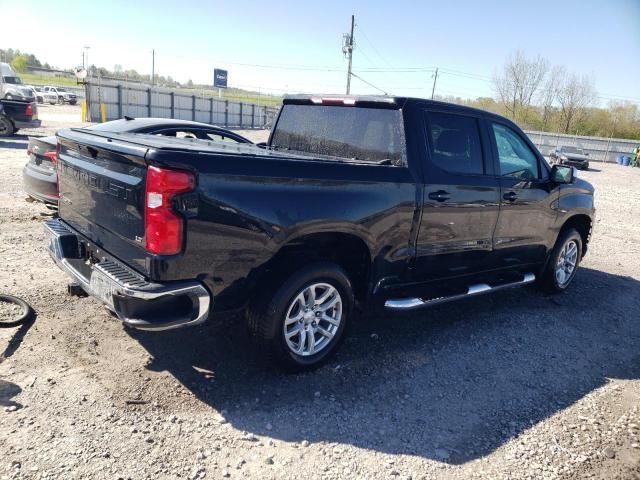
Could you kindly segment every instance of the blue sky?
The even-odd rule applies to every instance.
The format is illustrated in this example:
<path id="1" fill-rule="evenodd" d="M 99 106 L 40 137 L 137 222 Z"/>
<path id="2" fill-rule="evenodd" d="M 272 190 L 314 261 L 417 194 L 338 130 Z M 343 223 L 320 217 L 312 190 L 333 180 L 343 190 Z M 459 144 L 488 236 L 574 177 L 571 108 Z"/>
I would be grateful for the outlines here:
<path id="1" fill-rule="evenodd" d="M 433 68 L 441 68 L 436 92 L 466 97 L 494 95 L 490 79 L 511 52 L 520 48 L 530 55 L 540 54 L 554 64 L 564 65 L 569 71 L 593 77 L 602 106 L 612 99 L 631 99 L 640 104 L 640 0 L 582 1 L 424 1 L 333 1 L 317 2 L 287 1 L 136 1 L 91 2 L 67 0 L 52 8 L 51 2 L 0 0 L 5 18 L 28 18 L 29 32 L 25 31 L 25 22 L 15 21 L 0 33 L 0 48 L 14 47 L 31 52 L 60 67 L 73 67 L 81 62 L 82 45 L 90 45 L 90 63 L 111 68 L 117 63 L 144 73 L 151 70 L 151 48 L 156 49 L 156 72 L 184 81 L 211 82 L 214 66 L 229 69 L 229 84 L 269 92 L 344 92 L 347 66 L 341 51 L 342 34 L 348 30 L 351 13 L 356 15 L 354 72 L 386 92 L 418 96 L 430 96 Z M 356 93 L 373 93 L 377 90 L 354 78 L 352 90 Z"/>

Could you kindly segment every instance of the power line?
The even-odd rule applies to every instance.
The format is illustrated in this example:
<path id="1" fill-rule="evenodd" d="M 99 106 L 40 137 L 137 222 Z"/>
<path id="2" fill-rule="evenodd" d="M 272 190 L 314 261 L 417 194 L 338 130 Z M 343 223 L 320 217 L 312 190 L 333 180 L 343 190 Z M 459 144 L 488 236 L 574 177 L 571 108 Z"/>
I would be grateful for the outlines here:
<path id="1" fill-rule="evenodd" d="M 381 92 L 385 95 L 388 95 L 389 93 L 373 84 L 369 82 L 353 72 L 351 72 L 351 75 L 356 78 L 357 78 L 364 83 L 373 88 Z"/>

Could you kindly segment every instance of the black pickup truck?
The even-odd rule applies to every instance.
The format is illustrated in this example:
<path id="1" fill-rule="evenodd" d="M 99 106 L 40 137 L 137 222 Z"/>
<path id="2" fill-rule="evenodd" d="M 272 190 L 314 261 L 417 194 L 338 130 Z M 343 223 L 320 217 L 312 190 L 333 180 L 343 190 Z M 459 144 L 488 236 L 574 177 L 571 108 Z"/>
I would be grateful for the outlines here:
<path id="1" fill-rule="evenodd" d="M 551 291 L 563 291 L 571 283 L 588 244 L 594 217 L 593 187 L 567 166 L 550 167 L 525 134 L 513 122 L 488 112 L 427 100 L 392 97 L 294 96 L 286 99 L 265 147 L 74 129 L 58 132 L 59 218 L 47 223 L 48 247 L 53 258 L 82 288 L 99 299 L 129 327 L 157 330 L 200 324 L 216 312 L 245 311 L 249 329 L 264 353 L 292 371 L 318 366 L 336 350 L 355 307 L 404 311 L 535 282 Z"/>

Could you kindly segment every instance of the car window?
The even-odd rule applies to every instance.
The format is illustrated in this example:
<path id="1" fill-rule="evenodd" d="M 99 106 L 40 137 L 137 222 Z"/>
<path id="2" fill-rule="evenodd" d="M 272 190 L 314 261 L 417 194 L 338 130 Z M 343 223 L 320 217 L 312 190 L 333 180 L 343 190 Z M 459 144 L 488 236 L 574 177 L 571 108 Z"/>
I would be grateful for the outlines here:
<path id="1" fill-rule="evenodd" d="M 205 139 L 216 141 L 221 141 L 225 142 L 238 143 L 235 139 L 227 137 L 224 136 L 218 133 L 210 132 L 205 132 L 205 136 L 204 134 Z"/>
<path id="2" fill-rule="evenodd" d="M 428 128 L 429 146 L 432 162 L 443 170 L 454 173 L 469 174 L 484 174 L 484 165 L 478 125 L 476 118 L 461 115 L 432 112 L 428 114 Z"/>
<path id="3" fill-rule="evenodd" d="M 157 133 L 157 135 L 174 137 L 177 138 L 181 138 L 196 139 L 197 137 L 196 133 L 190 131 L 184 130 L 176 130 L 173 129 L 169 130 L 165 130 L 161 132 Z"/>
<path id="4" fill-rule="evenodd" d="M 492 126 L 499 158 L 500 170 L 501 175 L 506 176 L 511 176 L 527 180 L 540 179 L 539 165 L 537 157 L 520 136 L 510 128 L 499 124 L 494 123 Z"/>

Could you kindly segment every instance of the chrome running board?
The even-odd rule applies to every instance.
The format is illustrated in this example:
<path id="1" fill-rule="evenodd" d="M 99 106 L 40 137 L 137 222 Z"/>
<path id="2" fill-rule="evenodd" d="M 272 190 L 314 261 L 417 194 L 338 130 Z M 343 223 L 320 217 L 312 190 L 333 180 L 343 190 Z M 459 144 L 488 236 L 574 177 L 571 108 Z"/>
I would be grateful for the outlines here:
<path id="1" fill-rule="evenodd" d="M 469 286 L 466 293 L 430 299 L 424 299 L 415 297 L 411 298 L 389 299 L 385 302 L 385 308 L 392 310 L 399 310 L 403 311 L 416 309 L 436 305 L 442 303 L 448 302 L 479 295 L 500 290 L 522 286 L 531 283 L 535 281 L 535 275 L 532 273 L 526 273 L 520 281 L 494 286 L 493 287 L 485 283 L 474 284 Z"/>

